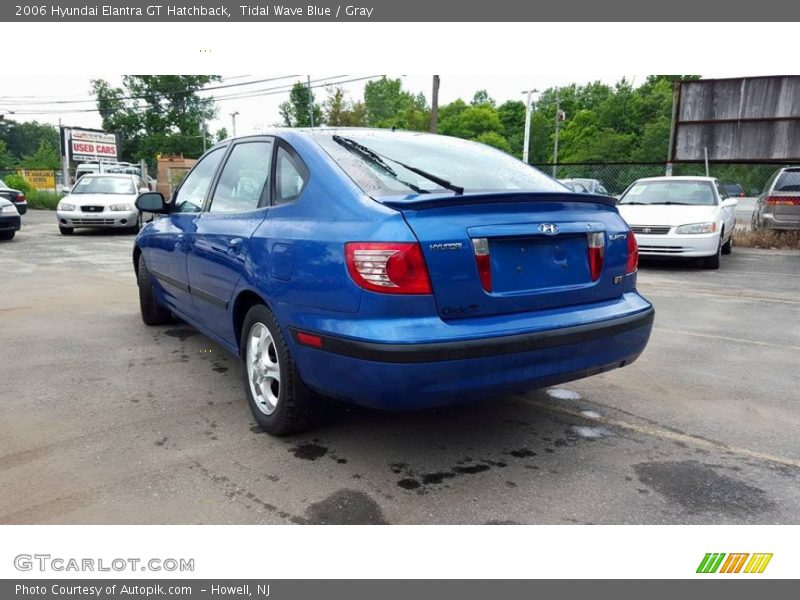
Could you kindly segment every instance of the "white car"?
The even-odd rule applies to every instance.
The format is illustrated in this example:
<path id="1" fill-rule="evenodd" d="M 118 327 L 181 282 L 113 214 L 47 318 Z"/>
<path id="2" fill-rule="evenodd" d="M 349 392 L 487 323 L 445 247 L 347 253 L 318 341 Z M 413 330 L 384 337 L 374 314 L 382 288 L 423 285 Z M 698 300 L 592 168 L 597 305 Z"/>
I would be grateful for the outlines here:
<path id="1" fill-rule="evenodd" d="M 57 217 L 59 228 L 62 234 L 71 234 L 77 227 L 98 228 L 122 228 L 134 233 L 138 232 L 141 224 L 141 216 L 134 203 L 139 193 L 148 190 L 135 175 L 124 174 L 86 174 L 80 178 L 70 192 L 60 200 L 57 209 Z"/>
<path id="2" fill-rule="evenodd" d="M 730 254 L 733 245 L 736 199 L 730 198 L 716 179 L 709 177 L 649 177 L 637 180 L 623 193 L 617 205 L 620 214 L 630 226 L 638 243 L 640 257 L 702 258 L 705 268 L 716 269 L 720 267 L 720 254 Z"/>

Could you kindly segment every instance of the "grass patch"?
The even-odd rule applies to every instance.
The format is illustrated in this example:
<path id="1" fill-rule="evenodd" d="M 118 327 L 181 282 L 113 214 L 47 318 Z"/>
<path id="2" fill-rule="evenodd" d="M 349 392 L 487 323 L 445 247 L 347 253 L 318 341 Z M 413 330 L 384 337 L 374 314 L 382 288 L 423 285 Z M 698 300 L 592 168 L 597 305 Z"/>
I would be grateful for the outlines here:
<path id="1" fill-rule="evenodd" d="M 771 249 L 789 249 L 800 250 L 800 231 L 786 231 L 762 229 L 753 231 L 737 231 L 735 235 L 735 246 L 752 248 Z"/>
<path id="2" fill-rule="evenodd" d="M 30 193 L 26 194 L 26 198 L 29 208 L 45 210 L 55 210 L 59 201 L 63 196 L 64 194 L 38 190 L 32 190 Z"/>

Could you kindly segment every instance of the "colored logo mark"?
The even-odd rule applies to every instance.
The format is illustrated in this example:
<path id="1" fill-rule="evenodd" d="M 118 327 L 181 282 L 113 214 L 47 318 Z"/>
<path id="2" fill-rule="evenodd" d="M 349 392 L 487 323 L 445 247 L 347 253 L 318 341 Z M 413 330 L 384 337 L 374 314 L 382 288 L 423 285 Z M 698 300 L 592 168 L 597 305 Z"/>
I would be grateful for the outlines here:
<path id="1" fill-rule="evenodd" d="M 724 553 L 706 553 L 696 571 L 698 573 L 718 573 L 722 574 L 743 573 L 763 573 L 773 556 L 773 553 L 732 553 L 728 554 Z"/>

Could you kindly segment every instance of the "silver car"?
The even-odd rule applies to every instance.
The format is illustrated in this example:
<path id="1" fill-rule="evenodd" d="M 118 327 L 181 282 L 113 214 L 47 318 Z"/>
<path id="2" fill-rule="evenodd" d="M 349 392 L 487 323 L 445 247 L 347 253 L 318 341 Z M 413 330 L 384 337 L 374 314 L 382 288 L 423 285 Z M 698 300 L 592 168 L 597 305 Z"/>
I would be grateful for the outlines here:
<path id="1" fill-rule="evenodd" d="M 758 198 L 752 217 L 752 229 L 800 229 L 800 167 L 787 167 L 779 170 L 769 179 L 762 194 Z"/>
<path id="2" fill-rule="evenodd" d="M 122 228 L 134 233 L 138 232 L 141 224 L 141 215 L 134 205 L 139 192 L 148 191 L 136 176 L 127 174 L 87 174 L 80 178 L 69 193 L 60 200 L 57 209 L 57 220 L 61 234 L 72 234 L 75 228 Z"/>

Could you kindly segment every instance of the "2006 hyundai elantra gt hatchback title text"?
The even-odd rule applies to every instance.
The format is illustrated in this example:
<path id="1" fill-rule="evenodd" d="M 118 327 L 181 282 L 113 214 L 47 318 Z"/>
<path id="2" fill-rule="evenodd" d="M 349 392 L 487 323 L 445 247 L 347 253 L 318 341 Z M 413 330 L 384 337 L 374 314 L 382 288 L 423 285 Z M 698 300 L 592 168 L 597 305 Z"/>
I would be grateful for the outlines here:
<path id="1" fill-rule="evenodd" d="M 243 359 L 245 392 L 257 423 L 276 436 L 309 427 L 325 396 L 383 409 L 412 409 L 468 401 L 578 379 L 631 363 L 643 351 L 651 334 L 653 306 L 636 292 L 637 249 L 635 240 L 609 197 L 573 193 L 535 169 L 499 151 L 477 143 L 432 134 L 356 129 L 293 130 L 223 141 L 204 155 L 183 181 L 168 204 L 159 193 L 143 193 L 136 201 L 140 210 L 162 214 L 141 229 L 133 253 L 144 323 L 162 324 L 176 314 Z"/>

